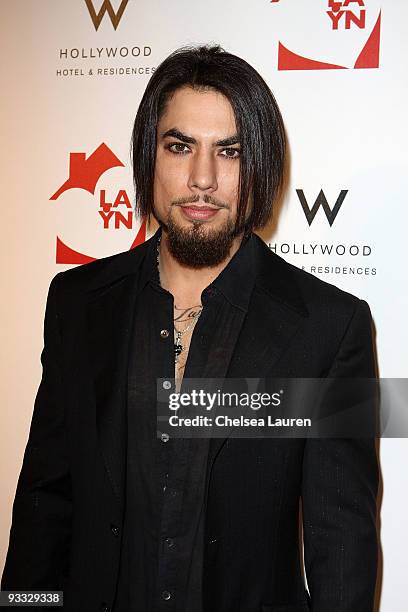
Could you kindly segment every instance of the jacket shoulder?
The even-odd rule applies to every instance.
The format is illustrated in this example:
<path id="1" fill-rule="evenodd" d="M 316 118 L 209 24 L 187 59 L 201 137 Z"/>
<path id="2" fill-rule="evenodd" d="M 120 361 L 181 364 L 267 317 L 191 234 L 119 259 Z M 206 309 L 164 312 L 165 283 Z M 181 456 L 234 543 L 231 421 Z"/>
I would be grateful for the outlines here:
<path id="1" fill-rule="evenodd" d="M 317 301 L 321 302 L 322 299 L 335 303 L 339 306 L 348 307 L 355 307 L 360 300 L 359 297 L 345 290 L 341 289 L 337 286 L 321 279 L 311 273 L 285 261 L 285 263 L 299 286 L 305 299 L 309 303 L 313 303 Z"/>
<path id="2" fill-rule="evenodd" d="M 92 290 L 113 282 L 127 275 L 137 273 L 148 247 L 150 239 L 128 251 L 121 252 L 116 254 L 101 258 L 96 260 L 59 273 L 54 278 L 52 282 L 57 282 L 60 294 L 79 294 L 85 292 L 92 292 Z"/>
<path id="3" fill-rule="evenodd" d="M 275 283 L 279 283 L 279 291 L 286 292 L 287 295 L 296 296 L 298 303 L 302 303 L 309 314 L 326 312 L 337 313 L 346 317 L 350 317 L 362 301 L 359 297 L 332 284 L 290 263 L 280 256 L 273 252 L 258 235 L 258 247 L 262 252 L 263 266 L 263 276 L 268 278 L 269 285 L 272 291 Z"/>

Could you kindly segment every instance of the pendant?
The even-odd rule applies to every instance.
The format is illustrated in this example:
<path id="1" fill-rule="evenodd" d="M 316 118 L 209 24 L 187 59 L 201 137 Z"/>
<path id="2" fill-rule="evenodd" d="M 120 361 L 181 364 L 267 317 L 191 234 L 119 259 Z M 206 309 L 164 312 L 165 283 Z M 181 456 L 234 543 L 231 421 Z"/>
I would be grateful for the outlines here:
<path id="1" fill-rule="evenodd" d="M 177 362 L 179 356 L 183 350 L 183 346 L 180 344 L 174 344 L 174 348 L 175 360 Z"/>

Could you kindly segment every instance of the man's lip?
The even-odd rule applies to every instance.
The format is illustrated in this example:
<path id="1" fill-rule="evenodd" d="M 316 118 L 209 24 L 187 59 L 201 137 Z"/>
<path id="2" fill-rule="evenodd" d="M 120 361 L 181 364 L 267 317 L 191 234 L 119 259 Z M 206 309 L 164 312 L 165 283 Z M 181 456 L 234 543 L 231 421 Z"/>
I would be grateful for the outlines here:
<path id="1" fill-rule="evenodd" d="M 208 210 L 217 210 L 221 207 L 204 206 L 200 206 L 189 204 L 185 205 L 183 205 L 182 208 L 190 208 L 196 210 L 203 210 L 201 211 Z"/>
<path id="2" fill-rule="evenodd" d="M 193 219 L 204 221 L 209 220 L 214 218 L 219 210 L 219 208 L 211 207 L 206 205 L 204 206 L 199 206 L 183 205 L 181 207 L 182 213 L 186 218 L 190 220 L 195 220 Z"/>

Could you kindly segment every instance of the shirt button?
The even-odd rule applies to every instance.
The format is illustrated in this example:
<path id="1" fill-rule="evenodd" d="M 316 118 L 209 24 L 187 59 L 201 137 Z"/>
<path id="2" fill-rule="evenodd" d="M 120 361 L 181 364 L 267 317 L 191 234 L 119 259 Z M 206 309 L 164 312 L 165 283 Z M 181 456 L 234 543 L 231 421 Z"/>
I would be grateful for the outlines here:
<path id="1" fill-rule="evenodd" d="M 171 593 L 169 591 L 165 590 L 161 593 L 161 595 L 162 599 L 167 601 L 168 600 L 171 598 Z"/>
<path id="2" fill-rule="evenodd" d="M 165 433 L 162 433 L 161 435 L 161 439 L 163 442 L 167 442 L 168 441 L 170 437 L 169 434 Z"/>
<path id="3" fill-rule="evenodd" d="M 171 388 L 171 382 L 167 380 L 166 379 L 163 383 L 163 388 L 167 390 Z"/>
<path id="4" fill-rule="evenodd" d="M 174 543 L 174 539 L 172 538 L 167 538 L 165 539 L 165 543 L 169 548 L 173 547 Z"/>
<path id="5" fill-rule="evenodd" d="M 169 335 L 169 333 L 167 329 L 162 329 L 160 333 L 162 339 L 163 338 L 167 338 Z"/>
<path id="6" fill-rule="evenodd" d="M 117 537 L 119 536 L 119 529 L 116 525 L 112 524 L 111 525 L 111 530 L 113 534 Z"/>

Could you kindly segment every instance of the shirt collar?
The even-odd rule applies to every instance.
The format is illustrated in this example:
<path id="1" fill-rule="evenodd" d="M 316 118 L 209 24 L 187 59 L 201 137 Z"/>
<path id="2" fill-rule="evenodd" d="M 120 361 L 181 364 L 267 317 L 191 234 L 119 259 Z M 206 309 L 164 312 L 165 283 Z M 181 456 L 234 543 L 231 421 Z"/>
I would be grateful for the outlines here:
<path id="1" fill-rule="evenodd" d="M 151 283 L 159 288 L 160 288 L 160 281 L 157 263 L 157 247 L 159 239 L 161 235 L 161 227 L 160 227 L 151 238 L 147 240 L 148 245 L 145 256 L 142 263 L 139 281 L 139 291 L 143 289 L 147 283 Z"/>
<path id="2" fill-rule="evenodd" d="M 245 311 L 248 311 L 249 302 L 255 282 L 255 266 L 254 235 L 250 234 L 244 237 L 238 249 L 227 265 L 207 288 L 203 291 L 202 299 L 207 292 L 210 296 L 213 289 L 220 292 L 232 305 Z"/>
<path id="3" fill-rule="evenodd" d="M 244 237 L 238 249 L 227 265 L 214 280 L 203 291 L 201 296 L 203 304 L 214 296 L 220 293 L 234 306 L 247 312 L 251 295 L 255 282 L 255 237 L 252 233 Z M 139 283 L 139 290 L 143 289 L 149 281 L 155 288 L 160 288 L 160 282 L 157 264 L 157 245 L 163 229 L 160 227 L 149 240 L 149 244 L 142 265 Z"/>

